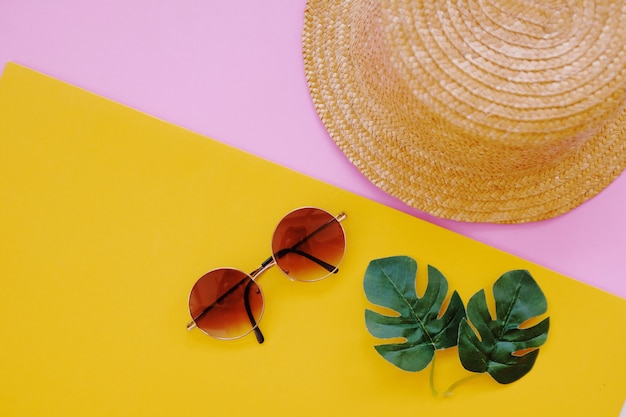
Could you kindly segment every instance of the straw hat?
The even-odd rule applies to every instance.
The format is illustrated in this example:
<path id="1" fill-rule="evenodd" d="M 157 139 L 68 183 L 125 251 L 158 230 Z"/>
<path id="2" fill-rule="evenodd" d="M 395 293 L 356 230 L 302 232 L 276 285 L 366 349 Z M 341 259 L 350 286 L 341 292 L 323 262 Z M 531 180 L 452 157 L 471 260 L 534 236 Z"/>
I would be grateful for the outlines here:
<path id="1" fill-rule="evenodd" d="M 303 53 L 310 92 L 320 118 L 337 145 L 368 179 L 385 191 L 419 209 L 441 217 L 465 221 L 511 223 L 537 221 L 562 214 L 597 194 L 614 180 L 626 167 L 626 0 L 453 0 L 309 0 L 306 8 L 303 36 Z"/>

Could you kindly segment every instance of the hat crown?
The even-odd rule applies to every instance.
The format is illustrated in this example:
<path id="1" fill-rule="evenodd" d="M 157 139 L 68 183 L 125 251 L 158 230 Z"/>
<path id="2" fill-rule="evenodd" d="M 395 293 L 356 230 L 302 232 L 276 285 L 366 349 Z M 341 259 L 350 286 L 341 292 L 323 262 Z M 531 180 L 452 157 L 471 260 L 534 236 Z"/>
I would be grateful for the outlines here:
<path id="1" fill-rule="evenodd" d="M 546 164 L 556 164 L 580 146 L 624 110 L 626 97 L 626 24 L 624 3 L 609 1 L 477 1 L 455 2 L 453 7 L 446 1 L 420 2 L 404 0 L 361 1 L 352 11 L 354 33 L 350 56 L 376 103 L 371 103 L 389 128 L 406 132 L 406 146 L 419 139 L 421 152 L 435 152 L 456 169 L 477 169 L 494 173 L 521 170 L 544 169 Z"/>

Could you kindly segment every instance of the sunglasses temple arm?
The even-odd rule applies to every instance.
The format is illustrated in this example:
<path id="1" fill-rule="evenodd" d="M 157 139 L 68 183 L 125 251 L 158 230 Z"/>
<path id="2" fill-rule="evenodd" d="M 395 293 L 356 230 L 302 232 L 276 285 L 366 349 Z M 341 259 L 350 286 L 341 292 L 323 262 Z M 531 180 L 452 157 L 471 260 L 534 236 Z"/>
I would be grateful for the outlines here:
<path id="1" fill-rule="evenodd" d="M 264 337 L 255 319 L 250 305 L 249 296 L 249 292 L 251 287 L 254 282 L 251 279 L 248 283 L 244 292 L 244 302 L 248 318 L 255 334 L 255 336 L 259 344 L 262 344 L 264 341 Z"/>
<path id="2" fill-rule="evenodd" d="M 294 253 L 301 256 L 306 258 L 316 263 L 325 269 L 329 272 L 334 273 L 338 273 L 338 268 L 306 252 L 297 249 L 293 247 L 287 248 L 281 250 L 274 256 L 279 259 L 289 253 Z"/>
<path id="3" fill-rule="evenodd" d="M 275 264 L 273 257 L 268 257 L 257 269 L 253 271 L 249 274 L 253 281 L 249 281 L 246 287 L 244 294 L 244 302 L 248 318 L 251 324 L 257 340 L 260 345 L 264 342 L 264 337 L 252 313 L 251 308 L 249 301 L 249 290 L 256 277 L 267 269 L 271 267 Z"/>

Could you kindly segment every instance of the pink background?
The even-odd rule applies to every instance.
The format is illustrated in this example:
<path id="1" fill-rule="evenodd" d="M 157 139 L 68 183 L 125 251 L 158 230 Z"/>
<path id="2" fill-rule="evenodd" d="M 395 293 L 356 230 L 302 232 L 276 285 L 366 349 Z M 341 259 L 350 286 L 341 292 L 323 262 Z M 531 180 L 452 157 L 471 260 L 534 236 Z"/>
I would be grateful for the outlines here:
<path id="1" fill-rule="evenodd" d="M 100 1 L 78 0 L 0 0 L 0 68 L 8 61 L 14 61 L 158 117 L 406 212 L 514 254 L 626 298 L 625 268 L 626 262 L 626 173 L 598 196 L 569 213 L 555 219 L 524 225 L 467 224 L 438 219 L 407 207 L 370 184 L 348 161 L 329 138 L 314 110 L 304 78 L 300 39 L 305 0 L 112 0 Z"/>

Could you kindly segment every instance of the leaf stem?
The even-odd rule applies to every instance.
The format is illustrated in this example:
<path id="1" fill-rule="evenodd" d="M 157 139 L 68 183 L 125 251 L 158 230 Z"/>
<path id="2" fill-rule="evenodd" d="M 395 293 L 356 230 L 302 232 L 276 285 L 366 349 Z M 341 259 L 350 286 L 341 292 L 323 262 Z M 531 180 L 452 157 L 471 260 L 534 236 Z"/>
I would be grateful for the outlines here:
<path id="1" fill-rule="evenodd" d="M 453 395 L 453 390 L 457 388 L 459 385 L 475 378 L 483 374 L 479 373 L 475 373 L 475 374 L 465 377 L 457 381 L 451 385 L 450 386 L 444 394 L 445 398 Z"/>
<path id="2" fill-rule="evenodd" d="M 437 396 L 438 394 L 434 384 L 434 379 L 435 367 L 436 355 L 434 355 L 432 360 L 430 374 L 430 384 L 431 392 L 433 396 Z"/>

